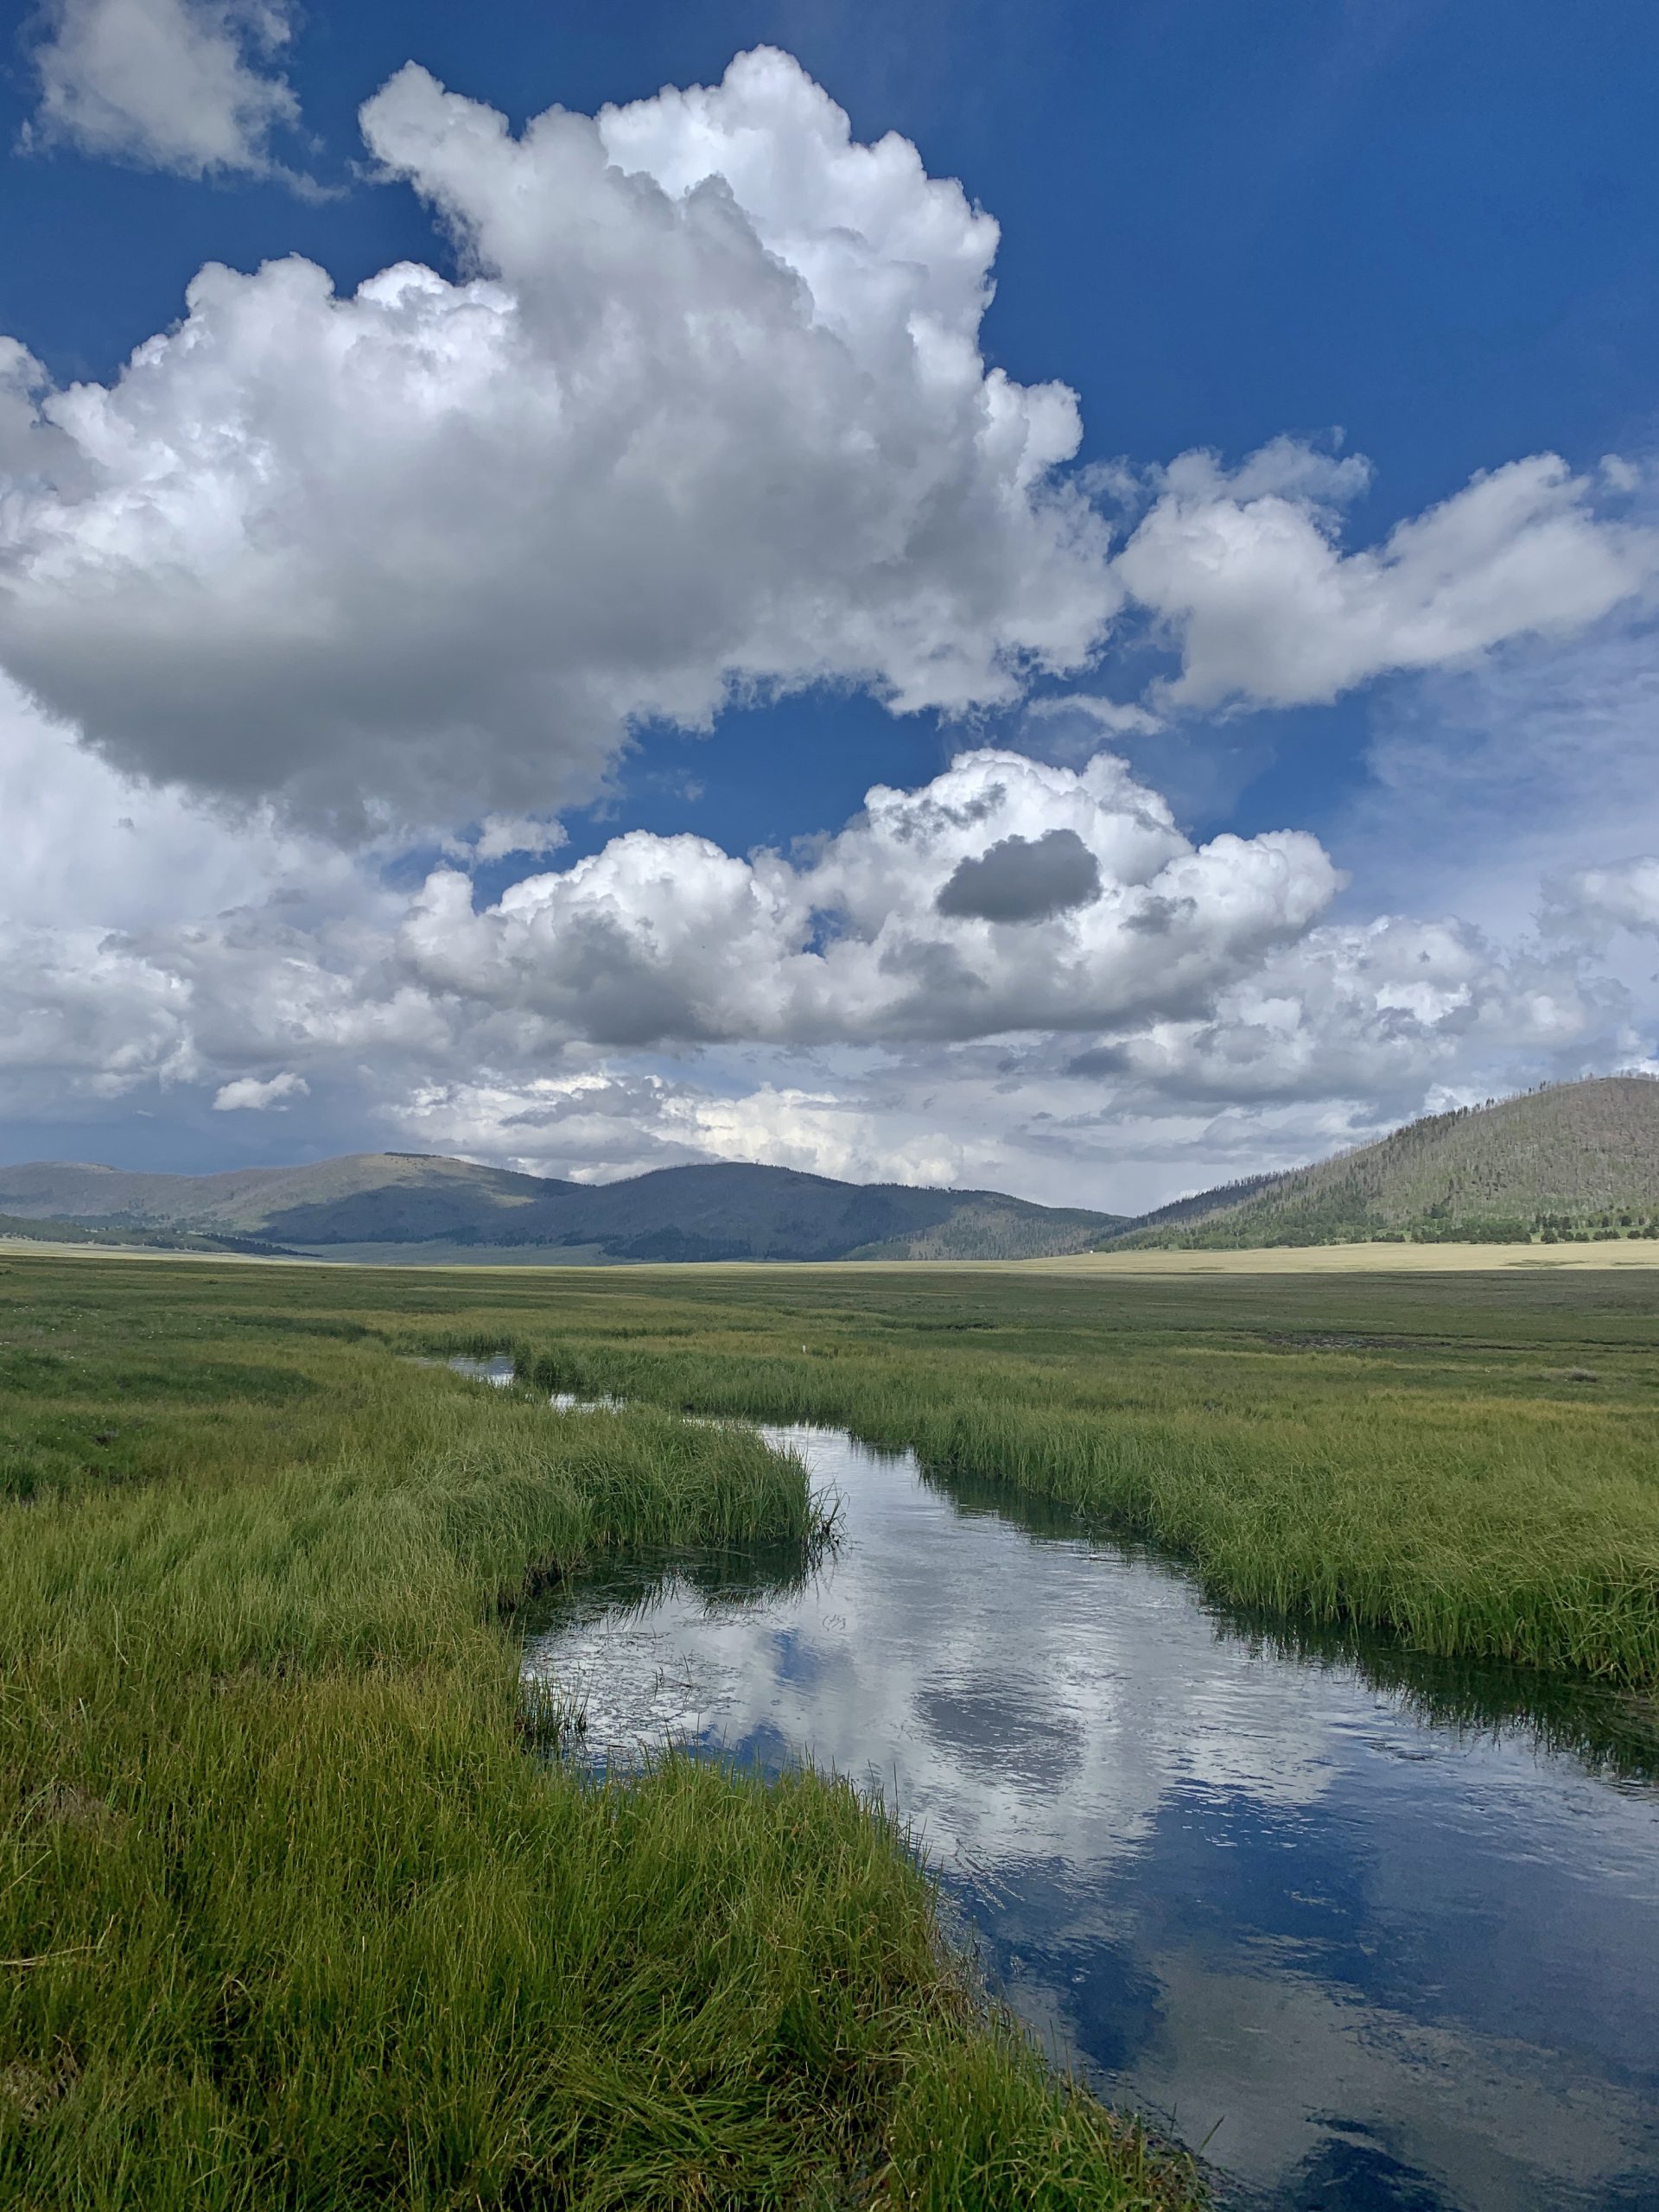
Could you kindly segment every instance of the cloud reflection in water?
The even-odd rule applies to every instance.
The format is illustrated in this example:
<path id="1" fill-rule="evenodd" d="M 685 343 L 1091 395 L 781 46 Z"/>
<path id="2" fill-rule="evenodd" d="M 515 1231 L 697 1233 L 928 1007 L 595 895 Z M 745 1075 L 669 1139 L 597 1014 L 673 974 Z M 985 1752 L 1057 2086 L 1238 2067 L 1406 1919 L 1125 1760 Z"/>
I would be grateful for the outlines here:
<path id="1" fill-rule="evenodd" d="M 876 1788 L 914 1827 L 1015 2007 L 1119 2102 L 1137 2104 L 1208 2152 L 1244 2201 L 1328 2212 L 1535 2212 L 1538 2204 L 1629 2207 L 1659 2201 L 1659 1797 L 1649 1782 L 1596 1772 L 1548 1738 L 1597 1733 L 1596 1707 L 1527 1718 L 1510 1676 L 1354 1656 L 1240 1630 L 1160 1560 L 1083 1538 L 1061 1517 L 972 1487 L 924 1482 L 910 1457 L 879 1454 L 823 1430 L 775 1430 L 846 1503 L 843 1538 L 804 1581 L 783 1562 L 642 1567 L 566 1597 L 526 1649 L 526 1669 L 585 1695 L 588 1756 L 614 1769 L 671 1739 L 771 1768 L 802 1758 Z"/>

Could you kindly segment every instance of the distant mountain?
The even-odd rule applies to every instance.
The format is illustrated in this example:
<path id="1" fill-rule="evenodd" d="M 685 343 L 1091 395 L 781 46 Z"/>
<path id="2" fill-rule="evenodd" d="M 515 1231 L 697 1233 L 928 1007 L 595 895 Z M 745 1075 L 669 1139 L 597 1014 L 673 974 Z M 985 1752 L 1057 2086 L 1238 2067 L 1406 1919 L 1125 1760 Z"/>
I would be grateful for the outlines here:
<path id="1" fill-rule="evenodd" d="M 358 1154 L 297 1167 L 250 1169 L 193 1178 L 47 1161 L 0 1171 L 0 1232 L 207 1249 L 296 1252 L 371 1261 L 598 1262 L 632 1262 L 1019 1259 L 1125 1247 L 1231 1248 L 1392 1239 L 1477 1242 L 1659 1235 L 1659 1081 L 1627 1076 L 1594 1078 L 1414 1122 L 1379 1141 L 1309 1166 L 1203 1192 L 1132 1220 L 1086 1210 L 1044 1207 L 999 1193 L 852 1184 L 775 1167 L 734 1164 L 667 1168 L 601 1185 L 581 1185 L 419 1154 Z"/>
<path id="2" fill-rule="evenodd" d="M 1199 1194 L 1129 1224 L 1109 1240 L 1112 1246 L 1230 1249 L 1396 1238 L 1420 1241 L 1513 1241 L 1659 1234 L 1659 1082 L 1643 1076 L 1589 1078 L 1414 1122 L 1378 1141 L 1307 1167 Z"/>
<path id="3" fill-rule="evenodd" d="M 775 1167 L 737 1164 L 666 1168 L 607 1185 L 584 1185 L 423 1154 L 354 1154 L 302 1167 L 241 1170 L 199 1177 L 152 1174 L 48 1161 L 0 1170 L 0 1213 L 38 1222 L 49 1218 L 144 1233 L 232 1238 L 338 1257 L 632 1261 L 1022 1258 L 1086 1250 L 1122 1224 L 1122 1217 L 1078 1209 L 1051 1209 L 994 1192 L 851 1184 Z"/>

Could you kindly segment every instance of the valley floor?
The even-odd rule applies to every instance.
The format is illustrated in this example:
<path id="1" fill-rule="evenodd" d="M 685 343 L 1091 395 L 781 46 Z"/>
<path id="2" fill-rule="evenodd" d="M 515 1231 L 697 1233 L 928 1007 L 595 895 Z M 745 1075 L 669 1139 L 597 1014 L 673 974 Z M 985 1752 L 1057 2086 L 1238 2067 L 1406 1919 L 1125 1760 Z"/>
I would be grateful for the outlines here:
<path id="1" fill-rule="evenodd" d="M 1157 1249 L 1095 1252 L 1026 1265 L 1058 1268 L 1069 1272 L 1109 1272 L 1114 1274 L 1481 1274 L 1516 1270 L 1659 1268 L 1659 1240 L 1628 1238 L 1579 1244 L 1487 1244 L 1383 1243 L 1239 1249 Z"/>
<path id="2" fill-rule="evenodd" d="M 941 1936 L 931 1889 L 895 1829 L 841 1783 L 805 1774 L 770 1784 L 676 1758 L 631 1787 L 600 1787 L 538 1749 L 543 1714 L 522 1707 L 511 1613 L 524 1591 L 622 1549 L 766 1545 L 806 1557 L 823 1534 L 801 1465 L 741 1427 L 699 1427 L 647 1407 L 601 1423 L 571 1421 L 406 1357 L 409 1332 L 448 1321 L 459 1282 L 285 1268 L 26 1258 L 0 1273 L 0 2197 L 18 2212 L 347 2212 L 508 2207 L 1129 2208 L 1189 2202 L 1188 2171 L 1049 2073 L 1028 2040 L 990 2009 Z"/>
<path id="3" fill-rule="evenodd" d="M 1599 1677 L 1640 1721 L 1659 1688 L 1659 1274 L 1580 1261 L 1473 1273 L 1399 1267 L 1268 1267 L 1286 1255 L 1148 1254 L 1005 1267 L 409 1271 L 9 1252 L 0 1270 L 0 2198 L 23 2207 L 108 2208 L 605 2206 L 1111 2207 L 1187 2202 L 1191 2185 L 979 2006 L 941 1941 L 929 1889 L 893 1832 L 842 1787 L 809 1777 L 767 1785 L 676 1760 L 627 1789 L 594 1787 L 525 1741 L 510 1616 L 523 1591 L 623 1548 L 817 1541 L 803 1471 L 741 1427 L 686 1425 L 683 1413 L 832 1422 L 1179 1553 L 1218 1596 L 1279 1618 L 1386 1630 L 1421 1649 Z M 541 1388 L 629 1399 L 618 1420 L 559 1422 L 527 1393 L 488 1393 L 412 1357 L 504 1351 Z"/>
<path id="4" fill-rule="evenodd" d="M 1020 1276 L 1056 1272 L 1067 1275 L 1455 1274 L 1547 1269 L 1659 1269 L 1659 1241 L 1628 1238 L 1582 1244 L 1533 1245 L 1386 1243 L 1246 1249 L 1100 1250 L 1019 1261 L 933 1262 L 852 1261 L 800 1264 L 734 1262 L 671 1266 L 601 1262 L 590 1248 L 531 1248 L 461 1247 L 434 1242 L 397 1246 L 357 1245 L 310 1248 L 278 1264 L 527 1272 L 606 1264 L 634 1274 L 686 1284 L 703 1277 L 779 1271 L 789 1274 L 915 1275 L 918 1268 L 973 1277 L 1007 1273 Z M 115 1251 L 46 1240 L 0 1237 L 0 1255 L 104 1260 Z M 126 1249 L 119 1255 L 128 1258 L 261 1265 L 275 1264 L 259 1258 Z"/>

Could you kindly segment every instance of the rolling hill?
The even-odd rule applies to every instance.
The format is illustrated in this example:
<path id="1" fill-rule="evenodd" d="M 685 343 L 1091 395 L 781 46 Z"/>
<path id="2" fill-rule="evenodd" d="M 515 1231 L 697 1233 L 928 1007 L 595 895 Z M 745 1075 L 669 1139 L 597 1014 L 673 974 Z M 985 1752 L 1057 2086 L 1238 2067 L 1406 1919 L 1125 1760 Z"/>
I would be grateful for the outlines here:
<path id="1" fill-rule="evenodd" d="M 1048 1208 L 996 1193 L 850 1184 L 776 1167 L 733 1164 L 672 1167 L 604 1185 L 580 1185 L 423 1154 L 353 1155 L 298 1167 L 241 1170 L 196 1178 L 48 1161 L 0 1169 L 0 1212 L 30 1222 L 102 1225 L 142 1238 L 189 1235 L 340 1258 L 389 1260 L 649 1261 L 1019 1258 L 1087 1250 L 1122 1218 L 1084 1210 Z"/>
<path id="2" fill-rule="evenodd" d="M 1558 1085 L 1414 1122 L 1378 1141 L 1307 1167 L 1199 1194 L 1135 1222 L 1107 1241 L 1113 1246 L 1227 1249 L 1408 1237 L 1415 1241 L 1509 1241 L 1659 1234 L 1659 1081 L 1643 1076 L 1612 1076 Z"/>
<path id="3" fill-rule="evenodd" d="M 853 1184 L 777 1167 L 734 1163 L 665 1168 L 604 1185 L 580 1185 L 429 1154 L 379 1154 L 199 1176 L 149 1173 L 45 1161 L 0 1170 L 0 1235 L 65 1232 L 72 1240 L 169 1244 L 175 1249 L 276 1251 L 379 1262 L 600 1263 L 630 1262 L 1015 1259 L 1147 1246 L 1224 1249 L 1389 1239 L 1481 1242 L 1659 1235 L 1659 1080 L 1620 1075 L 1584 1080 L 1414 1122 L 1376 1142 L 1308 1166 L 1197 1193 L 1133 1220 L 1086 1210 L 1046 1207 L 995 1192 Z"/>

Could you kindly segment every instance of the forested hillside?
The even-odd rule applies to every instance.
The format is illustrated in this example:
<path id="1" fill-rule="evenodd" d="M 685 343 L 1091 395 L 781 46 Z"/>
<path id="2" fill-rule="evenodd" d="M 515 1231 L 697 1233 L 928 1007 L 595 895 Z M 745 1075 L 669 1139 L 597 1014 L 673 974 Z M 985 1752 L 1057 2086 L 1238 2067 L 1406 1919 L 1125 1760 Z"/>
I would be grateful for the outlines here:
<path id="1" fill-rule="evenodd" d="M 1376 1143 L 1249 1187 L 1215 1190 L 1148 1217 L 1112 1243 L 1218 1249 L 1408 1237 L 1415 1241 L 1507 1241 L 1659 1236 L 1659 1080 L 1624 1074 L 1556 1086 L 1415 1121 Z"/>

